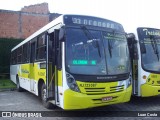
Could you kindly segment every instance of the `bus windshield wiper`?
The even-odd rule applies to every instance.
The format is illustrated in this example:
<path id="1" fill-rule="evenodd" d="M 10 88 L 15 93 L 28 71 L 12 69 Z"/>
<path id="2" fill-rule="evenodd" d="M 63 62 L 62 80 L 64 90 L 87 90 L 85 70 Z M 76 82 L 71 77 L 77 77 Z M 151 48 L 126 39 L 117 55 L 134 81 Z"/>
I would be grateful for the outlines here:
<path id="1" fill-rule="evenodd" d="M 108 40 L 108 48 L 111 59 L 112 57 L 112 52 L 113 46 L 111 46 L 111 42 L 112 41 Z"/>
<path id="2" fill-rule="evenodd" d="M 152 36 L 150 36 L 151 44 L 154 52 L 157 56 L 158 62 L 159 60 L 159 51 L 157 46 L 157 42 L 155 38 Z"/>
<path id="3" fill-rule="evenodd" d="M 96 44 L 93 44 L 95 48 L 97 48 L 99 56 L 101 57 L 100 49 L 98 41 L 100 39 L 96 39 L 96 37 L 94 37 L 92 33 L 84 26 L 81 26 L 81 28 L 83 31 L 85 35 L 88 39 L 87 43 L 91 43 L 92 42 Z"/>
<path id="4" fill-rule="evenodd" d="M 111 59 L 112 58 L 112 54 L 113 44 L 113 40 L 108 39 L 108 48 Z M 113 31 L 113 38 L 115 35 L 115 31 Z"/>

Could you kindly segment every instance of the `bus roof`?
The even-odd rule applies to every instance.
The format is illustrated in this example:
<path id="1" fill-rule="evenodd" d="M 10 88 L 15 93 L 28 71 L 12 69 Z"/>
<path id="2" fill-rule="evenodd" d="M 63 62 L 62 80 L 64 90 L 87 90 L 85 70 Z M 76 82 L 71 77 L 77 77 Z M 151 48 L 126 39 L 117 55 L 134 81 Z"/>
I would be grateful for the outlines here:
<path id="1" fill-rule="evenodd" d="M 120 23 L 114 22 L 114 21 L 102 18 L 93 16 L 78 15 L 68 14 L 64 14 L 66 15 L 61 15 L 57 18 L 52 21 L 37 31 L 27 38 L 12 49 L 11 51 L 13 51 L 24 44 L 31 40 L 37 36 L 50 29 L 57 25 L 63 25 L 64 23 L 64 22 L 69 25 L 78 25 L 82 24 L 78 22 L 81 20 L 81 23 L 83 20 L 83 24 L 81 25 L 90 25 L 98 27 L 103 27 L 110 28 L 115 25 L 117 28 L 118 29 L 124 30 L 122 25 Z M 64 21 L 64 16 L 67 16 L 68 17 L 68 21 L 66 18 Z M 75 17 L 72 19 L 72 23 L 71 21 L 71 17 Z M 92 23 L 90 20 L 91 18 L 91 20 L 93 19 Z M 88 19 L 89 17 L 90 19 Z"/>
<path id="2" fill-rule="evenodd" d="M 31 40 L 37 36 L 41 34 L 47 30 L 55 26 L 56 25 L 63 23 L 63 15 L 60 16 L 46 25 L 34 33 L 23 41 L 13 48 L 11 51 L 13 51 L 22 45 L 26 43 Z"/>
<path id="3" fill-rule="evenodd" d="M 136 26 L 134 29 L 133 28 L 131 32 L 126 32 L 129 33 L 133 33 L 134 34 L 137 41 L 139 41 L 138 35 L 138 31 L 137 30 L 141 28 L 142 29 L 151 29 L 160 30 L 160 28 L 157 28 L 153 26 L 148 25 L 144 26 L 140 25 L 142 26 Z"/>

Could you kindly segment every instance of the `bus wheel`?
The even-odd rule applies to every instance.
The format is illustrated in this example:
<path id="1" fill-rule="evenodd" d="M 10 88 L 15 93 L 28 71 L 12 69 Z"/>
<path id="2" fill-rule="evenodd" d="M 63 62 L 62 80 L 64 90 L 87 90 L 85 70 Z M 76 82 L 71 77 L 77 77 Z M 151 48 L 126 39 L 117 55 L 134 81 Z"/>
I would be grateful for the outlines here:
<path id="1" fill-rule="evenodd" d="M 19 77 L 17 76 L 16 80 L 17 86 L 17 90 L 18 92 L 22 92 L 23 90 L 24 89 L 20 87 Z"/>
<path id="2" fill-rule="evenodd" d="M 55 106 L 51 103 L 47 101 L 47 93 L 45 84 L 43 83 L 41 87 L 41 97 L 42 103 L 45 108 L 50 109 L 54 107 Z"/>

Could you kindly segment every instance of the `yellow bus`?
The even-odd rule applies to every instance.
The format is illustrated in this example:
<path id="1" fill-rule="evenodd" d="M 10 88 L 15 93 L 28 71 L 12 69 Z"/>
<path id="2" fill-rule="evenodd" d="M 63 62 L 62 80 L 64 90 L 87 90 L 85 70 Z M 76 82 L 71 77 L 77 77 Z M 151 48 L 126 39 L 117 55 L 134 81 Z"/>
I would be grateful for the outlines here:
<path id="1" fill-rule="evenodd" d="M 18 91 L 25 89 L 41 98 L 43 104 L 46 108 L 50 108 L 52 105 L 57 106 L 63 109 L 82 109 L 94 107 L 126 102 L 130 100 L 131 93 L 132 89 L 131 80 L 129 53 L 126 36 L 122 25 L 116 22 L 109 20 L 101 18 L 91 16 L 75 15 L 62 15 L 57 18 L 36 32 L 32 35 L 16 46 L 11 50 L 11 56 L 10 77 L 13 82 L 17 84 Z"/>
<path id="2" fill-rule="evenodd" d="M 133 82 L 132 80 L 133 86 L 133 95 L 138 96 L 144 97 L 155 96 L 160 94 L 160 51 L 160 29 L 145 27 L 138 27 L 135 33 L 130 33 L 126 36 L 128 36 L 128 43 L 130 50 L 131 59 L 133 78 Z"/>

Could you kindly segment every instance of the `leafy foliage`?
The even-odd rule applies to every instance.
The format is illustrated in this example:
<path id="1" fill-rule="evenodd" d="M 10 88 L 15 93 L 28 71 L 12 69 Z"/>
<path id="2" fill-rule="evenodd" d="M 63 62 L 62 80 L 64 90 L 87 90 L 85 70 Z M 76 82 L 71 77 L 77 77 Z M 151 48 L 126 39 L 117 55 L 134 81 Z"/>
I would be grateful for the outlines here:
<path id="1" fill-rule="evenodd" d="M 10 69 L 9 71 L 10 65 L 10 54 L 11 56 L 10 52 L 11 54 L 11 49 L 23 40 L 21 39 L 14 39 L 10 38 L 12 39 L 4 38 L 0 38 L 0 74 L 7 73 L 9 73 Z"/>

